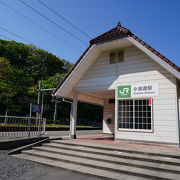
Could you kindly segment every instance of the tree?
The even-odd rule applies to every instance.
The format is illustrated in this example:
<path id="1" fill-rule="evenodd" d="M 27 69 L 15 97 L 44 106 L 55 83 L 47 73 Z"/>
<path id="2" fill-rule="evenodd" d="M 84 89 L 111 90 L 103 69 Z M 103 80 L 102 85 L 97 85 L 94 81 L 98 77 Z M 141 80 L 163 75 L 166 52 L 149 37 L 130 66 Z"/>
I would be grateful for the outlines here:
<path id="1" fill-rule="evenodd" d="M 36 46 L 10 41 L 0 40 L 0 115 L 8 112 L 8 115 L 16 115 L 25 116 L 29 114 L 29 104 L 32 103 L 37 104 L 37 99 L 38 87 L 39 81 L 42 81 L 43 89 L 55 88 L 64 77 L 69 70 L 73 65 L 68 61 L 57 57 L 51 53 L 41 49 L 34 47 Z M 83 103 L 78 103 L 78 121 L 81 121 L 86 124 L 87 121 L 101 121 L 102 115 L 102 107 L 96 106 L 91 105 Z M 70 104 L 68 103 L 62 102 L 58 104 L 58 118 L 57 123 L 62 122 L 69 124 Z M 54 112 L 54 106 L 55 104 L 51 102 L 51 91 L 44 93 L 44 111 L 43 115 L 48 119 L 52 120 Z"/>
<path id="2" fill-rule="evenodd" d="M 12 99 L 15 94 L 16 94 L 13 90 L 11 86 L 11 81 L 13 73 L 12 67 L 11 66 L 9 62 L 6 58 L 2 57 L 0 57 L 0 112 L 4 112 L 5 114 L 5 111 L 8 111 L 7 105 L 10 105 L 12 103 Z"/>
<path id="3" fill-rule="evenodd" d="M 4 114 L 6 110 L 13 115 L 27 115 L 29 112 L 29 105 L 32 101 L 32 103 L 36 103 L 38 88 L 38 82 L 43 81 L 44 86 L 51 88 L 55 88 L 59 81 L 56 80 L 58 76 L 63 77 L 68 71 L 72 64 L 65 60 L 57 57 L 51 53 L 41 49 L 37 48 L 34 46 L 16 42 L 14 41 L 10 41 L 0 40 L 0 57 L 3 57 L 0 63 L 1 64 L 0 94 L 0 114 Z M 48 108 L 52 105 L 50 98 L 52 94 L 48 93 L 49 96 L 47 101 L 45 102 Z M 47 108 L 49 112 L 47 114 L 51 111 Z"/>

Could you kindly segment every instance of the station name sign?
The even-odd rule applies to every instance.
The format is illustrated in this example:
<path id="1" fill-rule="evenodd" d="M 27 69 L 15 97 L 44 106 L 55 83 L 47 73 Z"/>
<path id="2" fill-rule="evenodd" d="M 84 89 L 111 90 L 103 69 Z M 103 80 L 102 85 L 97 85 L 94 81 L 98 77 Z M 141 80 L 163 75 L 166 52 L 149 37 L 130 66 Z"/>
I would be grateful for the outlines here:
<path id="1" fill-rule="evenodd" d="M 122 86 L 118 86 L 118 98 L 131 98 L 136 97 L 134 98 L 143 97 L 147 97 L 158 96 L 158 83 L 153 83 L 151 84 L 146 84 L 130 85 Z"/>

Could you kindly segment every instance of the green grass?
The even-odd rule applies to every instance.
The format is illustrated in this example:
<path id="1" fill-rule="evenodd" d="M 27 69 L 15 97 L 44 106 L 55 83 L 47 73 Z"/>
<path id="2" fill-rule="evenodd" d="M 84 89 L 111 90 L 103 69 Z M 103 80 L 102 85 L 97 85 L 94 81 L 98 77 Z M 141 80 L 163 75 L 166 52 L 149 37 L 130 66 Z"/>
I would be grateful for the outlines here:
<path id="1" fill-rule="evenodd" d="M 28 127 L 28 124 L 9 124 L 5 125 L 4 123 L 0 123 L 0 127 Z M 63 128 L 68 128 L 71 126 L 67 125 L 53 124 L 46 124 L 46 127 L 50 127 L 54 128 L 58 127 Z M 78 125 L 77 128 L 93 128 L 93 126 L 86 126 Z M 33 125 L 32 123 L 31 127 L 37 127 L 37 125 Z"/>

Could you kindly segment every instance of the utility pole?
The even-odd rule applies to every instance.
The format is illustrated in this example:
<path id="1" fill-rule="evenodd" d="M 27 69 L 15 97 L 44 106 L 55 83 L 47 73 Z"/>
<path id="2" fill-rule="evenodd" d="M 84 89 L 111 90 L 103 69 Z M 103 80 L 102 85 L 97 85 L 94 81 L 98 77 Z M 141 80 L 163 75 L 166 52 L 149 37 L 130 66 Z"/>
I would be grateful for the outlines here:
<path id="1" fill-rule="evenodd" d="M 40 102 L 41 94 L 42 82 L 40 81 L 39 85 L 38 98 L 37 102 L 38 108 L 37 116 L 38 120 L 38 134 L 40 137 L 40 126 L 41 116 L 41 112 L 40 108 L 41 110 Z"/>
<path id="2" fill-rule="evenodd" d="M 30 103 L 30 112 L 28 126 L 28 136 L 30 139 L 31 131 L 31 125 L 32 111 L 32 103 Z"/>
<path id="3" fill-rule="evenodd" d="M 40 110 L 41 114 L 41 119 L 43 115 L 43 109 L 44 97 L 44 91 L 42 91 L 42 95 L 41 106 L 41 112 Z"/>
<path id="4" fill-rule="evenodd" d="M 53 121 L 54 119 L 54 124 L 56 124 L 56 120 L 58 111 L 58 103 L 59 102 L 55 101 L 55 105 L 54 114 Z"/>
<path id="5" fill-rule="evenodd" d="M 40 80 L 39 84 L 38 97 L 37 103 L 38 107 L 38 110 L 37 115 L 39 119 L 40 117 L 40 107 L 41 109 L 40 102 L 41 94 L 42 82 Z"/>

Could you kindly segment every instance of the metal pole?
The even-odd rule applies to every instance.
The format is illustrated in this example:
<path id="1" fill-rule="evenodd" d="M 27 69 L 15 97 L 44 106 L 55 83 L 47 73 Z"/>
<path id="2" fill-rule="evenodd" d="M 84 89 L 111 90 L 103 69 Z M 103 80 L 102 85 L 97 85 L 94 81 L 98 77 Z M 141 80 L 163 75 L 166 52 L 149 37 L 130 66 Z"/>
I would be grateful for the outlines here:
<path id="1" fill-rule="evenodd" d="M 41 108 L 40 104 L 41 90 L 42 86 L 42 82 L 40 80 L 39 85 L 38 98 L 37 102 L 38 108 L 38 110 L 37 115 L 39 119 L 40 116 L 40 106 Z"/>
<path id="2" fill-rule="evenodd" d="M 30 113 L 29 118 L 28 131 L 28 136 L 30 139 L 31 129 L 31 124 L 32 110 L 32 103 L 30 103 Z"/>
<path id="3" fill-rule="evenodd" d="M 44 96 L 44 91 L 42 91 L 42 95 L 41 108 L 41 119 L 43 115 L 43 108 Z"/>
<path id="4" fill-rule="evenodd" d="M 7 123 L 7 110 L 5 116 L 4 125 L 8 124 Z"/>
<path id="5" fill-rule="evenodd" d="M 46 118 L 43 118 L 43 136 L 45 136 L 46 126 Z"/>
<path id="6" fill-rule="evenodd" d="M 40 122 L 41 116 L 41 112 L 40 108 L 41 108 L 40 104 L 41 90 L 42 86 L 42 82 L 40 81 L 39 85 L 38 98 L 37 103 L 39 108 L 38 109 L 38 114 L 37 112 L 38 118 L 38 136 L 40 136 Z"/>
<path id="7" fill-rule="evenodd" d="M 56 124 L 57 112 L 58 108 L 57 110 L 58 104 L 57 100 L 55 103 L 54 115 L 53 120 L 54 118 L 54 124 Z"/>

